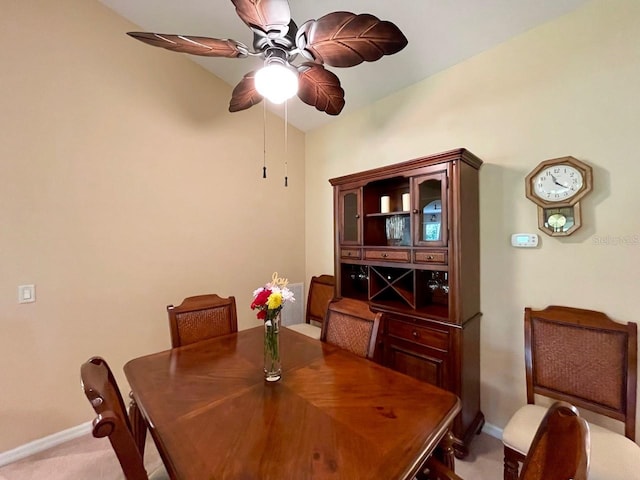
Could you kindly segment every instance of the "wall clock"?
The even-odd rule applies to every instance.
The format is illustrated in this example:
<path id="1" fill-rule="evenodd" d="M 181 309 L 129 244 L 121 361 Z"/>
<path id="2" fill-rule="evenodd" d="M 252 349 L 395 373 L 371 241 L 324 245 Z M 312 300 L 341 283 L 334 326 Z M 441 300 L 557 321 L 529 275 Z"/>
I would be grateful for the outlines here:
<path id="1" fill-rule="evenodd" d="M 581 227 L 581 211 L 579 201 L 592 190 L 592 168 L 587 164 L 569 156 L 542 161 L 525 179 L 525 186 L 526 196 L 538 206 L 538 225 L 539 229 L 551 236 L 566 236 L 571 234 Z"/>

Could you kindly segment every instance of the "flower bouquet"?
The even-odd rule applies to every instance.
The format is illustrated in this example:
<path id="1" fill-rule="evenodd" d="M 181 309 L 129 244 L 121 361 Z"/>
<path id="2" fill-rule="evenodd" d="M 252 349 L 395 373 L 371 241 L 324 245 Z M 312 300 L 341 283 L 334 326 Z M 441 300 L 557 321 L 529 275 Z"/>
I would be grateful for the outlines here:
<path id="1" fill-rule="evenodd" d="M 280 379 L 281 375 L 281 368 L 278 336 L 280 324 L 280 314 L 285 301 L 294 302 L 295 300 L 293 293 L 287 288 L 288 280 L 285 278 L 279 278 L 277 272 L 272 275 L 272 280 L 263 287 L 256 289 L 253 293 L 253 300 L 251 304 L 251 310 L 257 310 L 257 318 L 263 320 L 265 328 L 264 343 L 264 365 L 265 379 L 268 381 L 276 381 Z"/>

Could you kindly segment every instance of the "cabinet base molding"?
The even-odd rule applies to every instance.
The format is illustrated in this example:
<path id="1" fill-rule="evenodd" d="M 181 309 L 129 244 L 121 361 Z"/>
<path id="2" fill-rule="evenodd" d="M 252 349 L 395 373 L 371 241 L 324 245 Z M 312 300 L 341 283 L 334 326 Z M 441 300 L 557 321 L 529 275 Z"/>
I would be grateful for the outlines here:
<path id="1" fill-rule="evenodd" d="M 455 439 L 457 440 L 454 444 L 454 453 L 457 459 L 463 459 L 469 455 L 469 446 L 474 437 L 482 432 L 485 425 L 485 419 L 482 412 L 478 412 L 474 420 L 469 427 L 465 435 L 462 439 Z"/>

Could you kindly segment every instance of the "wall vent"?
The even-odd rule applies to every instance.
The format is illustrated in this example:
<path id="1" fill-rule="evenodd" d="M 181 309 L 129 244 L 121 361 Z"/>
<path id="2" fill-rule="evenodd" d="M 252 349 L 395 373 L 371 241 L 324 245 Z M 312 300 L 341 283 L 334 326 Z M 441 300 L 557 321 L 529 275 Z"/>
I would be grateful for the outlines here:
<path id="1" fill-rule="evenodd" d="M 304 287 L 303 283 L 293 283 L 286 286 L 294 293 L 295 302 L 286 302 L 282 310 L 281 319 L 282 324 L 286 326 L 295 324 L 304 323 L 304 318 L 305 298 L 303 297 L 304 293 Z"/>

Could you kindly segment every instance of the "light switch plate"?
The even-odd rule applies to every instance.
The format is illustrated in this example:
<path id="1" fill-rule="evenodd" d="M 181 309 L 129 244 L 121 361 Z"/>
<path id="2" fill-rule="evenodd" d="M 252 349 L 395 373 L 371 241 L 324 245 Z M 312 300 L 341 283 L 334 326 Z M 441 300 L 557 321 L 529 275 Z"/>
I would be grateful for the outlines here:
<path id="1" fill-rule="evenodd" d="M 18 303 L 31 303 L 35 302 L 35 285 L 22 285 L 18 287 Z"/>

